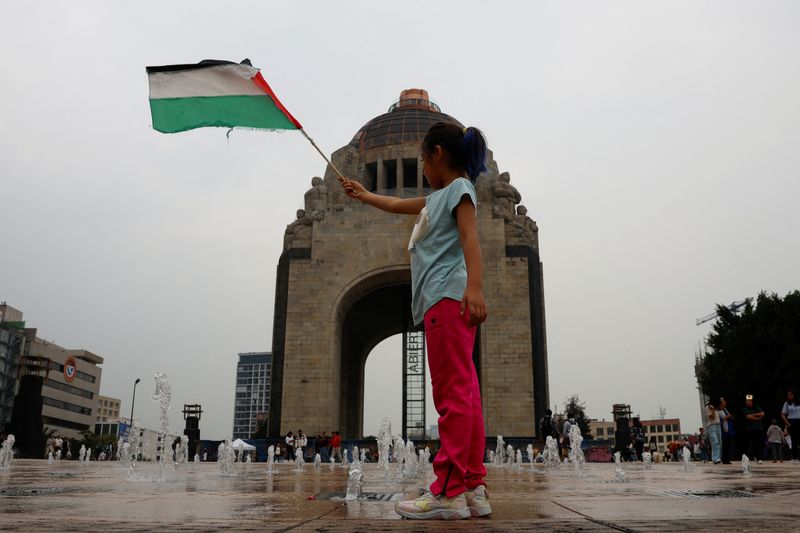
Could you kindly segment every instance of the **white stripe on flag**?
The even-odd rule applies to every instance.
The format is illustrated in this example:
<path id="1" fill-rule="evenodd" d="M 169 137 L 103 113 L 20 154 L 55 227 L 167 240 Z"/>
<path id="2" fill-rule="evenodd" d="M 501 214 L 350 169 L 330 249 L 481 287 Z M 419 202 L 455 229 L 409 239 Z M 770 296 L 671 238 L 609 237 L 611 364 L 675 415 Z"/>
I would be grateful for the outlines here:
<path id="1" fill-rule="evenodd" d="M 265 95 L 265 92 L 261 89 L 250 79 L 258 72 L 257 68 L 240 64 L 227 64 L 218 66 L 170 72 L 158 72 L 149 74 L 150 94 L 150 99 L 190 97 L 204 97 L 246 95 Z"/>

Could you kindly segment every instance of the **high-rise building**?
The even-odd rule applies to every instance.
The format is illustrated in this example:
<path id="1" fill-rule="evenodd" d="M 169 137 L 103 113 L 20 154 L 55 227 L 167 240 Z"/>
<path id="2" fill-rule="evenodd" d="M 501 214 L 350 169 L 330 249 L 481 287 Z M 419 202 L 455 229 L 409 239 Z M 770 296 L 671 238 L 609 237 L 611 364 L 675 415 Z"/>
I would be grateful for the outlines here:
<path id="1" fill-rule="evenodd" d="M 22 354 L 25 340 L 24 327 L 22 320 L 22 313 L 2 302 L 0 306 L 0 431 L 4 430 L 11 420 L 20 356 Z"/>
<path id="2" fill-rule="evenodd" d="M 240 353 L 237 367 L 234 410 L 233 439 L 242 438 L 248 438 L 257 431 L 259 425 L 266 424 L 269 411 L 271 374 L 272 374 L 272 352 L 252 352 L 250 353 Z"/>

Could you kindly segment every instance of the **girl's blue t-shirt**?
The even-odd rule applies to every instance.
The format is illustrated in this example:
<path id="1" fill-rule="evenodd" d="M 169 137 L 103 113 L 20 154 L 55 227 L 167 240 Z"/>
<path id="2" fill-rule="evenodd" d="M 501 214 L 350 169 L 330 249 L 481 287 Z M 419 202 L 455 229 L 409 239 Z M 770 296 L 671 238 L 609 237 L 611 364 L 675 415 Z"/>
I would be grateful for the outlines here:
<path id="1" fill-rule="evenodd" d="M 475 207 L 477 205 L 475 189 L 470 181 L 464 178 L 458 178 L 444 188 L 434 192 L 426 198 L 426 204 L 419 216 L 409 243 L 409 249 L 411 260 L 412 312 L 415 325 L 422 323 L 427 310 L 444 298 L 450 298 L 460 301 L 466 288 L 467 272 L 456 219 L 453 211 L 466 195 Z"/>

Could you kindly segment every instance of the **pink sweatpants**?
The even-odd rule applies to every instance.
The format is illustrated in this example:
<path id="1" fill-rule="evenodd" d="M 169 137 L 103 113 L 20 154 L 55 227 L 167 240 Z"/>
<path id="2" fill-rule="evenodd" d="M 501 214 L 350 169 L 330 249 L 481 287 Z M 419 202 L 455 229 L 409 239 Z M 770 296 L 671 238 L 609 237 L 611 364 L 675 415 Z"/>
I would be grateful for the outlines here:
<path id="1" fill-rule="evenodd" d="M 485 445 L 485 433 L 479 385 L 472 357 L 476 332 L 476 328 L 467 326 L 467 313 L 460 315 L 460 302 L 447 298 L 438 302 L 425 313 L 424 322 L 428 360 L 431 374 L 434 404 L 439 416 L 438 422 L 440 441 L 440 447 L 433 464 L 436 479 L 430 486 L 431 492 L 436 495 L 444 493 L 449 498 L 484 484 L 486 470 L 483 464 Z"/>

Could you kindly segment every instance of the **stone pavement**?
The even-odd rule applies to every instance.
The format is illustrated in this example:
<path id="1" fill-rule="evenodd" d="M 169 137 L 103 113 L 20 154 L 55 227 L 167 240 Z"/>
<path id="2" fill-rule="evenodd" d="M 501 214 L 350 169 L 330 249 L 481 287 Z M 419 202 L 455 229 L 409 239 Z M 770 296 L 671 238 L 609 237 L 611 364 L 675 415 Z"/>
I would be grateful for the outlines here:
<path id="1" fill-rule="evenodd" d="M 394 500 L 416 494 L 423 484 L 421 479 L 402 483 L 384 480 L 375 463 L 366 465 L 362 501 L 346 503 L 340 499 L 346 488 L 347 468 L 324 465 L 317 471 L 309 463 L 302 473 L 293 471 L 291 464 L 277 464 L 275 473 L 267 475 L 265 463 L 238 464 L 236 477 L 222 477 L 215 463 L 189 464 L 179 470 L 168 466 L 163 481 L 130 481 L 126 471 L 115 462 L 81 464 L 73 461 L 48 465 L 46 461 L 16 460 L 10 471 L 0 471 L 0 531 L 159 531 L 230 530 L 347 532 L 406 531 L 649 531 L 709 531 L 717 527 L 725 531 L 800 531 L 799 482 L 800 466 L 791 463 L 754 465 L 752 477 L 744 477 L 738 465 L 698 465 L 687 473 L 680 464 L 655 464 L 649 472 L 640 465 L 626 465 L 626 483 L 616 483 L 613 464 L 588 464 L 582 478 L 565 466 L 551 474 L 525 464 L 521 470 L 491 466 L 487 477 L 494 511 L 492 518 L 454 522 L 401 520 L 393 511 Z M 156 465 L 144 465 L 143 478 L 158 477 Z"/>

